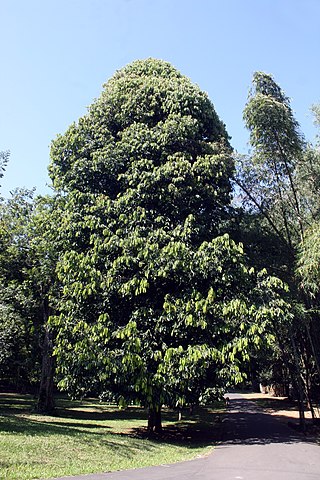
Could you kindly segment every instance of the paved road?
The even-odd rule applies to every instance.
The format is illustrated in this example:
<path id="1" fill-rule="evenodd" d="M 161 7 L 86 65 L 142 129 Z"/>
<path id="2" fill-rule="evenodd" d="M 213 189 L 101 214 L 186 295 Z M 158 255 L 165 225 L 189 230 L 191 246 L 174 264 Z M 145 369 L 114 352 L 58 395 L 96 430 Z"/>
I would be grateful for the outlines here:
<path id="1" fill-rule="evenodd" d="M 253 403 L 236 394 L 230 394 L 230 404 L 227 415 L 224 421 L 223 437 L 221 442 L 209 456 L 176 464 L 110 473 L 86 475 L 74 477 L 64 477 L 56 480 L 112 480 L 320 480 L 320 446 L 296 432 L 272 416 L 259 410 Z"/>

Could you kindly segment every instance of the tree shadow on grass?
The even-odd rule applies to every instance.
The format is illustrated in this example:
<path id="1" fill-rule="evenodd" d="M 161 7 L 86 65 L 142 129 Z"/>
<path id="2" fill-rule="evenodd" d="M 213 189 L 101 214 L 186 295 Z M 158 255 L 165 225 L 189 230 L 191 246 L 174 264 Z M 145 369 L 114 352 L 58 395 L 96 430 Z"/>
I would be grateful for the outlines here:
<path id="1" fill-rule="evenodd" d="M 101 436 L 108 432 L 102 430 L 109 430 L 110 426 L 88 424 L 84 426 L 78 423 L 65 424 L 47 420 L 43 421 L 29 417 L 24 417 L 13 415 L 3 415 L 0 419 L 0 431 L 2 432 L 24 434 L 30 436 L 44 436 L 61 434 L 62 435 L 73 436 L 81 434 L 92 434 Z M 95 432 L 92 430 L 95 428 L 99 428 L 100 430 Z"/>
<path id="2" fill-rule="evenodd" d="M 110 448 L 116 454 L 125 458 L 136 456 L 136 452 L 141 448 L 141 442 L 138 438 L 125 442 L 116 433 L 108 432 L 88 430 L 85 428 L 70 428 L 62 424 L 55 424 L 52 422 L 33 420 L 29 418 L 11 416 L 13 417 L 4 417 L 0 418 L 2 432 L 29 436 L 42 437 L 63 435 L 69 437 L 75 437 L 78 447 L 96 447 L 99 443 L 99 447 L 104 446 Z M 143 443 L 143 450 L 151 450 L 153 446 Z M 103 427 L 108 429 L 111 427 Z M 7 467 L 10 465 L 4 465 Z"/>
<path id="3" fill-rule="evenodd" d="M 66 399 L 58 400 L 58 407 L 54 414 L 49 416 L 35 415 L 31 413 L 34 400 L 30 395 L 26 398 L 19 396 L 5 396 L 1 394 L 0 399 L 0 428 L 2 432 L 21 434 L 32 436 L 47 436 L 54 435 L 77 436 L 81 441 L 81 434 L 87 443 L 105 442 L 116 447 L 119 437 L 122 441 L 128 438 L 128 443 L 135 448 L 146 448 L 147 444 L 169 444 L 191 448 L 197 448 L 211 445 L 219 439 L 221 427 L 220 417 L 209 409 L 195 409 L 193 416 L 185 414 L 183 421 L 177 421 L 178 413 L 168 409 L 164 409 L 162 415 L 164 426 L 162 435 L 149 435 L 147 431 L 147 412 L 144 408 L 132 406 L 124 410 L 119 410 L 115 405 L 111 406 L 101 405 L 97 400 L 79 401 L 75 402 Z M 124 424 L 131 421 L 141 421 L 141 426 L 130 428 Z M 107 425 L 108 421 L 113 421 L 115 425 Z M 118 432 L 112 429 L 123 430 Z M 123 421 L 123 428 L 120 427 Z"/>
<path id="4" fill-rule="evenodd" d="M 198 428 L 194 428 L 194 425 L 176 425 L 178 426 L 164 427 L 161 434 L 149 434 L 146 428 L 139 428 L 131 429 L 131 432 L 116 434 L 123 437 L 128 436 L 140 439 L 140 440 L 147 439 L 152 442 L 159 444 L 167 444 L 186 447 L 190 449 L 213 446 L 220 439 L 218 434 L 211 429 L 206 431 Z"/>
<path id="5" fill-rule="evenodd" d="M 151 453 L 158 450 L 159 445 L 173 445 L 179 447 L 183 447 L 191 450 L 202 447 L 207 447 L 212 446 L 214 441 L 217 439 L 214 432 L 206 426 L 200 426 L 194 423 L 184 422 L 164 428 L 162 435 L 155 435 L 150 437 L 147 433 L 146 428 L 139 428 L 133 429 L 127 432 L 118 433 L 107 430 L 106 432 L 102 431 L 88 430 L 87 427 L 83 428 L 71 428 L 62 424 L 55 424 L 52 422 L 33 420 L 29 418 L 12 416 L 0 418 L 2 432 L 12 433 L 24 436 L 45 437 L 63 435 L 70 438 L 74 438 L 77 444 L 77 448 L 90 449 L 95 449 L 99 444 L 99 448 L 104 447 L 119 457 L 126 459 L 135 458 L 141 449 Z M 10 461 L 2 468 L 8 468 L 11 466 Z M 66 440 L 61 440 L 62 444 Z M 68 450 L 65 455 L 69 455 Z"/>
<path id="6" fill-rule="evenodd" d="M 20 413 L 24 411 L 33 411 L 35 404 L 35 398 L 31 395 L 23 395 L 7 393 L 0 393 L 0 412 Z"/>
<path id="7" fill-rule="evenodd" d="M 56 397 L 56 408 L 49 417 L 52 417 L 88 421 L 104 421 L 139 420 L 144 421 L 147 417 L 147 411 L 141 407 L 131 406 L 126 409 L 119 409 L 117 405 L 108 405 L 100 403 L 98 399 L 78 400 L 71 400 L 67 398 Z M 30 395 L 6 394 L 0 393 L 0 414 L 29 414 L 36 411 L 36 399 Z"/>
<path id="8" fill-rule="evenodd" d="M 87 407 L 82 405 L 77 408 L 72 407 L 68 408 L 58 408 L 54 411 L 53 416 L 59 418 L 71 419 L 89 421 L 97 420 L 104 421 L 115 421 L 138 420 L 144 421 L 147 417 L 147 413 L 144 409 L 137 407 L 130 407 L 124 410 L 120 410 L 117 406 L 99 407 L 99 406 L 92 408 L 92 406 Z"/>
<path id="9" fill-rule="evenodd" d="M 197 414 L 193 416 L 190 416 L 182 421 L 177 421 L 168 425 L 164 424 L 161 434 L 154 433 L 150 434 L 146 427 L 131 428 L 126 432 L 118 433 L 121 437 L 128 436 L 140 439 L 147 439 L 156 443 L 163 443 L 178 446 L 183 446 L 189 448 L 198 448 L 211 446 L 221 440 L 222 426 L 220 415 L 209 414 L 205 415 Z"/>

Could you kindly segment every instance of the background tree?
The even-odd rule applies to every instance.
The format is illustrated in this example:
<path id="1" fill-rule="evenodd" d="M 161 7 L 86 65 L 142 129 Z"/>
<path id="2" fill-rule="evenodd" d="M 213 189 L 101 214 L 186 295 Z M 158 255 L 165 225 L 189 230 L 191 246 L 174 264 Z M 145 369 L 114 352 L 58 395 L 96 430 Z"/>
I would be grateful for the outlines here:
<path id="1" fill-rule="evenodd" d="M 319 219 L 320 205 L 319 201 L 320 185 L 320 167 L 319 144 L 319 135 L 315 146 L 309 145 L 305 155 L 306 161 L 300 165 L 298 174 L 304 189 L 304 199 L 310 213 L 311 225 L 306 231 L 305 239 L 300 243 L 298 251 L 298 259 L 297 278 L 300 283 L 300 286 L 306 298 L 307 324 L 308 337 L 310 341 L 317 374 L 313 376 L 311 388 L 316 399 L 319 401 L 320 395 L 320 374 L 319 307 L 320 298 L 319 285 L 319 249 L 320 243 L 319 239 L 320 235 Z M 319 128 L 320 110 L 319 106 L 315 105 L 312 109 L 315 116 L 315 123 Z"/>
<path id="2" fill-rule="evenodd" d="M 59 202 L 57 198 L 45 197 L 34 197 L 34 191 L 17 189 L 7 201 L 3 200 L 0 206 L 1 229 L 0 236 L 1 247 L 0 256 L 0 285 L 1 291 L 0 312 L 2 339 L 2 363 L 7 366 L 3 373 L 3 380 L 19 389 L 34 388 L 40 385 L 38 409 L 44 413 L 53 410 L 53 387 L 54 365 L 52 354 L 52 332 L 48 324 L 48 319 L 54 305 L 53 300 L 58 294 L 58 289 L 55 271 L 59 250 L 57 246 L 58 238 L 56 233 L 60 224 Z"/>
<path id="3" fill-rule="evenodd" d="M 34 208 L 33 199 L 34 192 L 29 190 L 17 189 L 8 200 L 2 200 L 0 206 L 0 265 L 1 313 L 0 318 L 2 337 L 1 347 L 2 357 L 2 363 L 7 366 L 2 372 L 2 382 L 4 381 L 12 387 L 23 390 L 29 385 L 34 384 L 39 366 L 38 330 L 37 317 L 37 309 L 32 294 L 25 284 L 25 273 L 29 265 L 29 238 L 27 234 L 27 226 Z"/>
<path id="4" fill-rule="evenodd" d="M 37 197 L 33 214 L 28 225 L 30 263 L 26 273 L 25 282 L 32 293 L 39 310 L 40 316 L 39 321 L 41 328 L 39 342 L 41 349 L 41 371 L 39 381 L 39 391 L 37 407 L 38 411 L 48 413 L 54 409 L 54 387 L 55 365 L 53 354 L 54 333 L 48 318 L 56 312 L 56 307 L 60 293 L 60 283 L 57 278 L 56 269 L 57 263 L 65 245 L 59 232 L 63 232 L 63 226 L 61 222 L 63 206 L 64 201 L 59 196 L 47 197 Z"/>
<path id="5" fill-rule="evenodd" d="M 311 148 L 307 148 L 294 116 L 288 99 L 270 75 L 258 71 L 253 78 L 253 87 L 244 111 L 244 118 L 250 133 L 250 140 L 253 150 L 251 155 L 240 157 L 235 181 L 241 189 L 243 204 L 248 209 L 247 218 L 253 218 L 256 229 L 259 247 L 257 251 L 262 253 L 269 267 L 289 283 L 295 314 L 286 329 L 277 329 L 278 345 L 284 362 L 290 365 L 292 381 L 299 394 L 301 413 L 301 421 L 303 424 L 303 398 L 306 396 L 311 404 L 310 394 L 311 390 L 310 382 L 314 374 L 315 362 L 307 312 L 309 302 L 299 288 L 295 273 L 298 248 L 300 243 L 304 241 L 305 232 L 313 218 L 317 215 L 317 207 L 314 201 L 316 185 L 310 178 L 311 169 L 315 175 L 318 168 L 316 155 Z M 273 238 L 278 238 L 279 249 L 272 248 Z M 270 237 L 270 248 L 263 238 Z"/>

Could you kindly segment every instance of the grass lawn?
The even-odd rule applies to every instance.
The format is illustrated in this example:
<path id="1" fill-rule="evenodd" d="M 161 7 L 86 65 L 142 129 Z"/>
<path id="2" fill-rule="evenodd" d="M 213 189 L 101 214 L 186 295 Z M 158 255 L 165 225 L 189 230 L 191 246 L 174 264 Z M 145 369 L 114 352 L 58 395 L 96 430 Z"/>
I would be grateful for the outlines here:
<path id="1" fill-rule="evenodd" d="M 178 423 L 176 412 L 164 410 L 163 417 L 164 433 L 161 438 L 148 438 L 145 429 L 147 416 L 145 411 L 138 407 L 131 407 L 126 410 L 120 410 L 115 406 L 106 405 L 92 399 L 84 401 L 70 401 L 62 398 L 57 401 L 57 413 L 53 416 L 44 416 L 33 413 L 34 400 L 32 396 L 0 393 L 0 479 L 13 480 L 48 479 L 53 477 L 127 469 L 180 461 L 208 453 L 213 447 L 219 435 L 220 426 L 219 419 L 219 409 L 200 409 L 195 411 L 192 417 L 186 416 Z"/>

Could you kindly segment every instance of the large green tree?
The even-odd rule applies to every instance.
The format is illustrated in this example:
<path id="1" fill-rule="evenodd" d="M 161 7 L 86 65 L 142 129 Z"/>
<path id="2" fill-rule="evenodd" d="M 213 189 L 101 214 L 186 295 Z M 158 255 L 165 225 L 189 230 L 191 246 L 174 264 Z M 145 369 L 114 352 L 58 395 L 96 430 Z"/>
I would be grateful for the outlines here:
<path id="1" fill-rule="evenodd" d="M 52 143 L 50 172 L 55 188 L 64 192 L 66 203 L 63 223 L 64 235 L 69 246 L 59 264 L 58 271 L 63 287 L 63 295 L 59 306 L 61 313 L 54 321 L 57 332 L 56 353 L 61 378 L 60 386 L 74 394 L 111 391 L 121 400 L 139 399 L 149 410 L 149 430 L 161 430 L 161 405 L 180 406 L 198 402 L 225 387 L 229 382 L 241 381 L 240 363 L 247 358 L 249 343 L 258 341 L 274 312 L 269 304 L 271 297 L 263 294 L 263 285 L 275 286 L 276 282 L 247 268 L 242 246 L 235 244 L 225 232 L 228 224 L 233 164 L 226 131 L 207 95 L 166 62 L 150 59 L 135 62 L 119 71 L 107 82 L 101 95 L 91 106 L 88 113 Z"/>
<path id="2" fill-rule="evenodd" d="M 317 218 L 318 206 L 316 201 L 318 164 L 316 151 L 306 145 L 294 115 L 288 98 L 270 75 L 257 71 L 253 77 L 253 86 L 244 113 L 244 119 L 247 127 L 250 131 L 250 142 L 253 150 L 250 155 L 240 157 L 235 178 L 247 213 L 245 219 L 251 218 L 248 223 L 256 230 L 254 252 L 263 256 L 267 265 L 290 284 L 291 302 L 295 305 L 294 314 L 287 326 L 275 330 L 278 343 L 277 351 L 281 353 L 283 363 L 290 367 L 291 377 L 299 397 L 301 410 L 301 423 L 303 424 L 303 403 L 305 396 L 311 405 L 312 383 L 317 376 L 316 361 L 312 329 L 308 312 L 310 300 L 299 287 L 295 273 L 297 257 L 300 242 L 304 242 L 305 233 L 313 219 Z M 274 238 L 278 238 L 278 247 L 274 248 Z"/>

